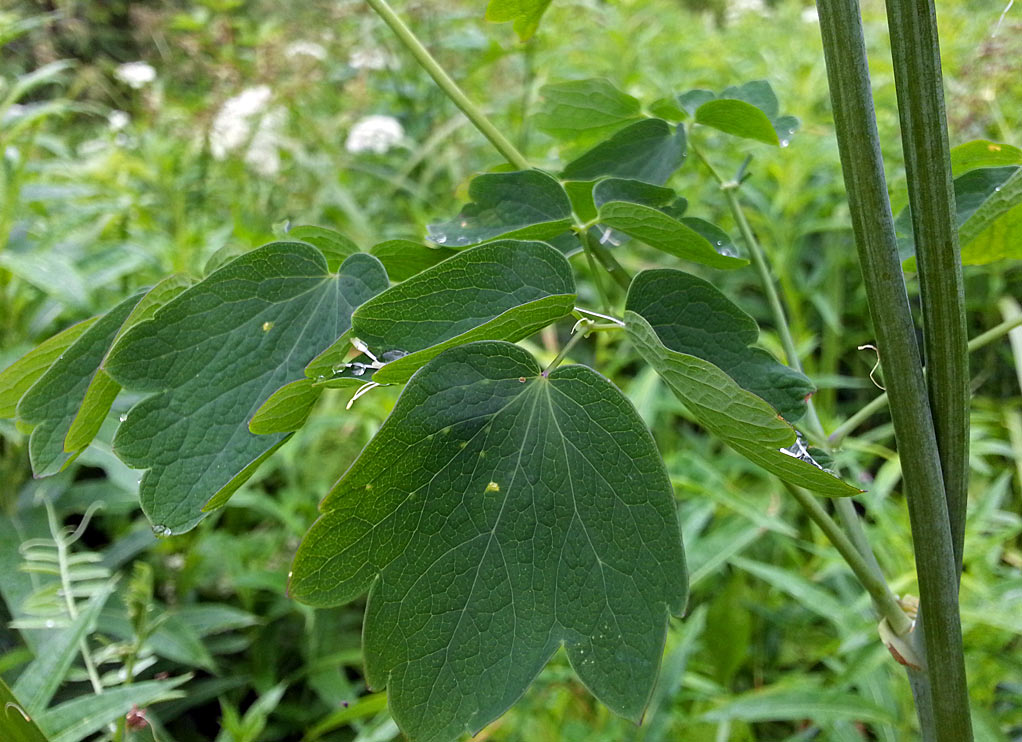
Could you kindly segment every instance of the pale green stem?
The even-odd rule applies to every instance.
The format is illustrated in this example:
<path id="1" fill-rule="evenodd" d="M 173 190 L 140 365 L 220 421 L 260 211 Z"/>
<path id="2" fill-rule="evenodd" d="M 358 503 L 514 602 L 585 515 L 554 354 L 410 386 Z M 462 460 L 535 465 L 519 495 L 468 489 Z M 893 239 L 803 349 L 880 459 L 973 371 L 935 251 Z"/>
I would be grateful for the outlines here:
<path id="1" fill-rule="evenodd" d="M 892 630 L 900 636 L 907 634 L 912 628 L 912 621 L 898 603 L 887 583 L 866 560 L 848 536 L 827 513 L 816 496 L 795 485 L 785 482 L 784 485 L 831 542 L 845 560 L 852 571 L 872 599 L 877 611 L 881 617 L 886 618 Z"/>
<path id="2" fill-rule="evenodd" d="M 470 120 L 473 124 L 512 165 L 522 171 L 530 168 L 528 161 L 467 96 L 434 58 L 414 34 L 395 13 L 386 0 L 365 0 L 368 4 L 383 20 L 390 27 L 404 47 L 412 54 L 442 90 Z"/>
<path id="3" fill-rule="evenodd" d="M 611 314 L 611 305 L 602 278 L 597 268 L 591 239 L 587 229 L 582 227 L 578 234 L 594 283 L 601 301 L 601 306 L 604 313 Z"/>
<path id="4" fill-rule="evenodd" d="M 581 319 L 576 326 L 576 331 L 551 362 L 542 372 L 542 376 L 547 377 L 568 355 L 575 346 L 591 332 L 594 323 L 591 320 Z M 620 329 L 616 326 L 610 326 L 614 329 Z"/>
<path id="5" fill-rule="evenodd" d="M 888 402 L 888 396 L 886 391 L 865 405 L 832 432 L 828 439 L 832 447 L 839 447 L 845 438 L 869 418 L 884 408 Z M 1008 334 L 1014 329 L 1022 325 L 1022 315 L 1006 320 L 969 341 L 967 347 L 969 352 L 973 352 Z"/>

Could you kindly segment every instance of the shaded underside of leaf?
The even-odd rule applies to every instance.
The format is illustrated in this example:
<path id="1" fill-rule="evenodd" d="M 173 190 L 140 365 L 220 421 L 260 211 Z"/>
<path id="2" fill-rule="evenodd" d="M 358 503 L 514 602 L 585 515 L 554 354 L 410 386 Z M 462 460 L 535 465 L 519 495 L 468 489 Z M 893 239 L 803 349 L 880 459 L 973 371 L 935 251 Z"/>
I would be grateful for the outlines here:
<path id="1" fill-rule="evenodd" d="M 348 258 L 337 275 L 329 274 L 324 256 L 310 244 L 278 241 L 252 251 L 232 261 L 161 308 L 152 319 L 129 330 L 107 361 L 107 371 L 126 388 L 154 393 L 129 410 L 113 441 L 118 456 L 131 467 L 147 470 L 139 487 L 143 509 L 161 534 L 191 529 L 203 516 L 201 510 L 222 489 L 229 492 L 241 485 L 237 476 L 254 472 L 254 466 L 284 441 L 284 434 L 257 436 L 248 430 L 248 420 L 274 391 L 304 376 L 304 366 L 349 330 L 352 310 L 388 285 L 386 274 L 378 260 L 362 253 Z"/>
<path id="2" fill-rule="evenodd" d="M 416 373 L 376 437 L 321 505 L 324 513 L 307 534 L 296 556 L 290 590 L 296 598 L 319 606 L 345 602 L 370 589 L 364 636 L 368 683 L 387 688 L 394 718 L 414 740 L 450 740 L 465 730 L 476 732 L 507 709 L 520 695 L 561 644 L 580 678 L 610 709 L 638 721 L 655 681 L 669 612 L 680 613 L 686 601 L 686 573 L 672 492 L 655 444 L 632 405 L 611 383 L 585 366 L 561 367 L 545 378 L 533 358 L 515 345 L 490 340 L 450 349 Z"/>
<path id="3" fill-rule="evenodd" d="M 605 176 L 633 179 L 657 185 L 663 184 L 684 162 L 687 152 L 684 126 L 673 127 L 661 119 L 653 118 L 642 120 L 627 126 L 565 166 L 561 178 L 573 180 L 590 180 Z"/>
<path id="4" fill-rule="evenodd" d="M 17 412 L 19 419 L 33 427 L 29 443 L 29 451 L 33 472 L 37 477 L 55 474 L 75 458 L 82 448 L 67 449 L 65 440 L 97 373 L 101 373 L 100 366 L 121 326 L 143 295 L 136 294 L 118 305 L 96 321 L 69 347 L 60 356 L 23 397 L 18 404 Z M 104 402 L 112 401 L 104 391 Z M 96 407 L 92 411 L 98 413 L 100 408 Z M 109 392 L 109 384 L 103 385 Z M 108 403 L 102 414 L 109 408 Z"/>
<path id="5" fill-rule="evenodd" d="M 557 179 L 537 170 L 526 170 L 507 173 L 489 173 L 476 176 L 471 182 L 468 195 L 473 201 L 464 207 L 458 216 L 447 222 L 429 225 L 428 231 L 430 240 L 447 247 L 463 247 L 499 238 L 544 239 L 557 236 L 570 226 L 571 206 L 568 198 Z"/>
<path id="6" fill-rule="evenodd" d="M 587 142 L 595 142 L 627 124 L 637 120 L 641 117 L 640 105 L 637 99 L 620 91 L 610 81 L 603 78 L 592 78 L 545 85 L 540 90 L 542 101 L 539 113 L 533 119 L 539 129 L 560 139 Z"/>
<path id="7" fill-rule="evenodd" d="M 626 333 L 639 354 L 652 365 L 697 421 L 711 432 L 744 456 L 784 480 L 827 496 L 852 496 L 861 491 L 810 462 L 781 451 L 796 444 L 795 430 L 763 399 L 741 388 L 730 376 L 708 361 L 666 348 L 645 318 L 631 311 L 625 311 Z"/>
<path id="8" fill-rule="evenodd" d="M 516 341 L 569 314 L 575 302 L 575 285 L 570 265 L 561 253 L 543 242 L 499 241 L 469 249 L 389 289 L 360 307 L 352 317 L 353 334 L 380 354 L 390 351 L 402 351 L 408 354 L 387 364 L 374 375 L 373 380 L 382 383 L 397 383 L 407 380 L 415 370 L 446 348 L 476 340 L 492 339 Z"/>
<path id="9" fill-rule="evenodd" d="M 454 255 L 458 252 L 447 248 L 428 247 L 409 240 L 396 239 L 383 242 L 373 246 L 370 250 L 370 254 L 378 258 L 383 264 L 391 281 L 396 282 L 401 282 Z"/>
<path id="10" fill-rule="evenodd" d="M 764 399 L 791 423 L 804 416 L 807 408 L 806 398 L 816 390 L 813 384 L 802 374 L 780 363 L 763 349 L 750 346 L 758 340 L 759 330 L 754 319 L 707 281 L 679 270 L 662 269 L 644 271 L 635 277 L 629 290 L 626 307 L 645 318 L 666 348 L 709 361 L 729 375 L 743 388 Z"/>

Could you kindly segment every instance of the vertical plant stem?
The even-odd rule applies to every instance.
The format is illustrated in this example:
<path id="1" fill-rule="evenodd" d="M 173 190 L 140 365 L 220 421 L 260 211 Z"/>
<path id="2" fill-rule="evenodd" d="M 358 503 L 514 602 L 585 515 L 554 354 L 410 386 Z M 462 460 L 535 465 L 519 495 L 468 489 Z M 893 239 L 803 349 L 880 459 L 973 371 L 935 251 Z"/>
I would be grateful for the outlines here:
<path id="1" fill-rule="evenodd" d="M 970 393 L 964 292 L 948 140 L 936 16 L 933 0 L 886 0 L 917 261 L 922 306 L 924 353 L 928 372 L 926 377 L 942 471 L 957 569 L 961 574 L 967 503 Z"/>
<path id="2" fill-rule="evenodd" d="M 923 709 L 932 708 L 934 739 L 940 742 L 968 742 L 972 739 L 958 602 L 958 577 L 939 454 L 912 318 L 898 254 L 875 118 L 863 32 L 857 0 L 818 0 L 819 16 L 839 148 L 856 243 L 875 332 L 885 372 L 892 416 L 901 459 L 914 546 L 922 612 L 926 619 L 925 642 L 926 670 L 931 690 L 931 704 Z"/>
<path id="3" fill-rule="evenodd" d="M 531 168 L 528 161 L 467 96 L 434 58 L 414 34 L 397 15 L 385 0 L 365 0 L 369 5 L 388 25 L 402 44 L 417 60 L 442 90 L 472 122 L 473 124 L 514 167 L 523 170 Z"/>
<path id="4" fill-rule="evenodd" d="M 611 305 L 606 291 L 604 287 L 602 277 L 597 269 L 591 238 L 584 226 L 578 234 L 578 238 L 582 244 L 585 255 L 592 277 L 600 298 L 602 311 L 606 314 L 611 315 Z"/>

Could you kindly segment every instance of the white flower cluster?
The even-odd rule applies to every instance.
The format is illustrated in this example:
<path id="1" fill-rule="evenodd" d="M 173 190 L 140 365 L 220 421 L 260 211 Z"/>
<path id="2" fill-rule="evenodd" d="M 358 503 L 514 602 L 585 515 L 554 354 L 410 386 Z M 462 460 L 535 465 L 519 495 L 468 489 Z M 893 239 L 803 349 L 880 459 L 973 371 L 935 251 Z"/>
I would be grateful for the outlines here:
<path id="1" fill-rule="evenodd" d="M 282 131 L 285 121 L 285 110 L 279 107 L 268 107 L 273 93 L 268 86 L 262 85 L 247 89 L 226 101 L 214 119 L 209 136 L 211 152 L 214 158 L 222 160 L 230 153 L 248 144 L 244 154 L 244 162 L 259 174 L 270 177 L 280 170 L 279 146 L 282 140 Z"/>
<path id="2" fill-rule="evenodd" d="M 316 60 L 322 61 L 327 58 L 327 50 L 321 45 L 315 42 L 304 40 L 298 40 L 289 44 L 285 49 L 284 53 L 287 58 L 295 58 L 301 56 L 307 56 Z"/>
<path id="3" fill-rule="evenodd" d="M 121 64 L 115 69 L 114 74 L 117 79 L 134 89 L 140 89 L 146 85 L 156 81 L 156 69 L 146 62 L 138 61 Z"/>
<path id="4" fill-rule="evenodd" d="M 404 129 L 398 120 L 391 116 L 375 114 L 364 117 L 355 123 L 349 133 L 345 143 L 346 151 L 353 153 L 372 152 L 378 154 L 382 154 L 401 142 L 404 136 Z"/>

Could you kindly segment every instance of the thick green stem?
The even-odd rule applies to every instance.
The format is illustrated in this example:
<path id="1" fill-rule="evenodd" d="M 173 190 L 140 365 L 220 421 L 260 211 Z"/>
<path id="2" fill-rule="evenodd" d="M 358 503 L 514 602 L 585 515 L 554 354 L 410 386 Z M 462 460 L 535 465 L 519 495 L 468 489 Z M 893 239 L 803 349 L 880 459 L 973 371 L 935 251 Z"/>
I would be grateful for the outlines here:
<path id="1" fill-rule="evenodd" d="M 888 401 L 888 396 L 886 392 L 872 400 L 861 408 L 833 431 L 828 438 L 829 443 L 835 447 L 839 446 L 847 436 L 861 425 L 866 420 L 886 406 Z M 968 342 L 967 348 L 970 353 L 989 344 L 998 339 L 1007 335 L 1014 329 L 1022 325 L 1022 315 L 1007 320 L 977 336 Z"/>
<path id="2" fill-rule="evenodd" d="M 819 16 L 841 160 L 859 258 L 889 394 L 892 417 L 899 447 L 914 545 L 922 615 L 926 617 L 925 644 L 927 673 L 931 689 L 935 739 L 939 742 L 969 742 L 972 738 L 958 602 L 958 575 L 937 442 L 914 327 L 898 253 L 878 136 L 861 20 L 857 0 L 818 0 Z"/>
<path id="3" fill-rule="evenodd" d="M 396 14 L 385 0 L 365 0 L 371 7 L 389 26 L 402 44 L 417 60 L 443 91 L 471 121 L 473 124 L 514 167 L 523 170 L 531 168 L 528 161 L 467 96 L 434 58 L 414 34 Z"/>
<path id="4" fill-rule="evenodd" d="M 939 451 L 957 569 L 961 573 L 967 502 L 970 393 L 964 292 L 948 140 L 936 15 L 933 0 L 887 0 L 887 7 L 899 111 L 918 268 L 923 320 L 924 354 L 928 370 L 927 383 Z"/>
<path id="5" fill-rule="evenodd" d="M 879 615 L 886 619 L 892 630 L 899 636 L 907 634 L 912 628 L 912 621 L 898 603 L 885 580 L 867 561 L 845 533 L 829 515 L 815 496 L 801 488 L 785 482 L 785 486 L 811 519 L 817 524 L 841 555 L 864 588 L 871 597 Z"/>

